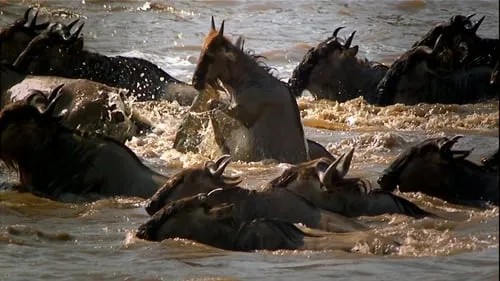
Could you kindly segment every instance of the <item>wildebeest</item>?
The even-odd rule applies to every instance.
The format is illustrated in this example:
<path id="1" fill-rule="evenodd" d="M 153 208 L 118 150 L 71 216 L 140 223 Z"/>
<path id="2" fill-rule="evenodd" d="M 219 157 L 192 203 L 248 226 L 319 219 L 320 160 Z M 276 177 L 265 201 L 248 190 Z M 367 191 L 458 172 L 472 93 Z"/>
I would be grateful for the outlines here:
<path id="1" fill-rule="evenodd" d="M 354 31 L 343 44 L 343 40 L 337 37 L 338 32 L 345 27 L 339 27 L 333 32 L 332 36 L 321 42 L 315 47 L 310 49 L 299 64 L 294 70 L 291 77 L 288 82 L 290 89 L 295 96 L 300 96 L 305 89 L 309 90 L 316 99 L 326 99 L 335 100 L 341 102 L 363 96 L 368 103 L 376 103 L 376 87 L 387 71 L 388 67 L 382 64 L 357 57 L 358 49 L 358 45 L 350 47 L 355 33 Z"/>
<path id="2" fill-rule="evenodd" d="M 301 197 L 286 189 L 269 189 L 262 191 L 250 190 L 237 186 L 242 181 L 237 177 L 225 176 L 223 173 L 231 158 L 228 154 L 215 161 L 207 161 L 204 166 L 185 169 L 170 178 L 167 183 L 158 190 L 148 201 L 146 208 L 148 214 L 153 215 L 167 204 L 183 198 L 193 196 L 199 193 L 207 193 L 218 188 L 223 189 L 213 194 L 209 199 L 213 204 L 226 203 L 234 203 L 235 207 L 232 211 L 240 220 L 249 221 L 256 219 L 266 219 L 270 218 L 292 223 L 302 223 L 308 227 L 320 229 L 332 232 L 347 232 L 367 229 L 363 225 L 338 214 L 331 213 L 316 207 Z"/>
<path id="3" fill-rule="evenodd" d="M 462 68 L 454 70 L 442 69 L 442 58 L 440 54 L 442 49 L 448 47 L 440 45 L 442 41 L 438 39 L 433 49 L 431 49 L 426 46 L 419 46 L 411 49 L 398 58 L 391 66 L 377 87 L 378 100 L 378 104 L 383 106 L 398 103 L 410 105 L 424 103 L 465 104 L 494 98 L 498 98 L 498 93 L 490 82 L 492 67 L 485 65 L 474 66 L 469 68 Z"/>
<path id="4" fill-rule="evenodd" d="M 130 94 L 136 97 L 138 101 L 153 100 L 161 100 L 176 101 L 182 105 L 190 105 L 198 93 L 193 87 L 173 77 L 154 64 L 144 59 L 120 56 L 111 57 L 88 51 L 83 48 L 83 38 L 78 36 L 83 27 L 83 22 L 74 32 L 70 32 L 63 24 L 53 24 L 34 38 L 14 62 L 14 66 L 21 70 L 34 75 L 49 75 L 65 77 L 86 79 L 105 84 L 109 86 L 128 89 Z"/>
<path id="5" fill-rule="evenodd" d="M 449 57 L 450 61 L 446 65 L 453 70 L 461 68 L 468 68 L 472 66 L 487 65 L 492 66 L 498 61 L 499 43 L 499 39 L 483 38 L 479 37 L 476 33 L 486 16 L 481 17 L 476 23 L 472 24 L 470 19 L 476 14 L 472 14 L 467 16 L 457 15 L 453 16 L 449 22 L 438 24 L 433 28 L 420 40 L 415 43 L 412 47 L 425 46 L 431 48 L 435 46 L 438 38 L 442 41 L 442 45 L 448 47 Z"/>
<path id="6" fill-rule="evenodd" d="M 29 101 L 41 109 L 50 103 L 49 94 L 55 90 L 63 95 L 63 99 L 58 104 L 63 104 L 67 110 L 63 121 L 65 125 L 71 128 L 78 128 L 83 131 L 96 131 L 122 142 L 151 129 L 152 124 L 135 112 L 125 100 L 126 90 L 111 87 L 92 81 L 81 79 L 71 79 L 48 76 L 32 76 L 19 73 L 8 65 L 0 64 L 0 91 L 1 95 L 0 108 L 16 101 Z"/>
<path id="7" fill-rule="evenodd" d="M 203 193 L 175 201 L 167 205 L 157 212 L 145 223 L 140 226 L 136 233 L 136 237 L 152 241 L 160 241 L 170 238 L 181 238 L 188 239 L 223 249 L 236 251 L 271 250 L 287 249 L 292 250 L 337 250 L 352 251 L 356 243 L 372 243 L 368 240 L 382 240 L 384 244 L 384 254 L 395 248 L 399 245 L 392 240 L 365 232 L 350 233 L 346 234 L 321 233 L 309 231 L 305 232 L 291 223 L 271 218 L 263 218 L 248 220 L 242 220 L 234 211 L 239 203 L 233 203 L 227 202 L 214 204 L 210 198 L 220 191 L 215 190 L 209 193 Z"/>
<path id="8" fill-rule="evenodd" d="M 24 102 L 15 102 L 4 107 L 0 113 L 0 159 L 10 168 L 18 170 L 20 183 L 18 190 L 32 193 L 55 200 L 68 201 L 81 201 L 94 200 L 106 196 L 134 196 L 146 198 L 151 196 L 168 178 L 146 167 L 136 155 L 128 148 L 122 144 L 110 138 L 93 134 L 83 134 L 77 131 L 69 129 L 61 124 L 61 117 L 64 113 L 65 96 L 59 92 L 47 107 L 42 111 L 35 107 Z"/>
<path id="9" fill-rule="evenodd" d="M 194 101 L 189 111 L 185 116 L 177 131 L 173 146 L 177 151 L 199 153 L 199 147 L 203 137 L 200 131 L 211 124 L 213 130 L 215 143 L 220 150 L 221 154 L 230 154 L 243 145 L 250 145 L 245 143 L 246 137 L 249 133 L 249 129 L 238 120 L 231 117 L 221 110 L 212 110 L 215 104 L 223 105 L 226 101 L 217 93 L 217 89 L 208 86 Z M 309 155 L 309 159 L 314 159 L 324 157 L 334 160 L 336 158 L 320 144 L 307 138 L 306 142 Z M 244 49 L 244 39 L 240 35 L 233 46 L 245 52 L 265 68 L 270 68 L 258 60 L 262 57 L 255 54 L 251 51 Z M 233 158 L 237 159 L 238 155 L 234 155 Z M 257 146 L 252 148 L 259 149 Z"/>
<path id="10" fill-rule="evenodd" d="M 280 188 L 289 190 L 302 197 L 317 207 L 349 217 L 368 216 L 375 216 L 383 214 L 402 214 L 418 218 L 429 216 L 433 217 L 435 215 L 423 210 L 411 202 L 390 192 L 373 187 L 369 181 L 359 178 L 344 178 L 348 172 L 353 155 L 354 147 L 347 153 L 345 153 L 335 161 L 323 158 L 303 163 L 291 167 L 285 170 L 280 176 L 269 182 L 269 188 Z"/>
<path id="11" fill-rule="evenodd" d="M 33 9 L 32 7 L 26 10 L 23 17 L 17 20 L 13 23 L 0 29 L 0 62 L 11 64 L 15 61 L 21 52 L 25 49 L 29 42 L 43 30 L 47 28 L 49 24 L 49 22 L 37 24 L 37 18 L 39 11 L 37 10 L 31 18 L 30 15 Z"/>
<path id="12" fill-rule="evenodd" d="M 306 142 L 297 103 L 285 84 L 269 73 L 268 69 L 260 65 L 253 56 L 248 55 L 239 47 L 232 44 L 224 35 L 224 21 L 217 32 L 212 16 L 211 27 L 203 43 L 199 60 L 193 75 L 192 84 L 197 90 L 203 90 L 208 86 L 219 88 L 218 80 L 224 86 L 232 97 L 232 103 L 227 106 L 218 107 L 213 111 L 219 111 L 242 124 L 243 128 L 237 138 L 231 136 L 237 143 L 228 146 L 230 153 L 235 159 L 245 161 L 259 161 L 263 159 L 274 159 L 281 162 L 298 163 L 308 159 L 308 154 Z"/>
<path id="13" fill-rule="evenodd" d="M 463 136 L 456 136 L 452 138 L 443 137 L 427 139 L 401 153 L 383 173 L 378 181 L 383 190 L 392 191 L 399 187 L 400 192 L 421 192 L 456 204 L 477 205 L 481 201 L 486 201 L 498 205 L 499 198 L 498 177 L 498 169 L 491 169 L 491 165 L 478 165 L 466 159 L 472 150 L 452 150 L 453 145 Z"/>

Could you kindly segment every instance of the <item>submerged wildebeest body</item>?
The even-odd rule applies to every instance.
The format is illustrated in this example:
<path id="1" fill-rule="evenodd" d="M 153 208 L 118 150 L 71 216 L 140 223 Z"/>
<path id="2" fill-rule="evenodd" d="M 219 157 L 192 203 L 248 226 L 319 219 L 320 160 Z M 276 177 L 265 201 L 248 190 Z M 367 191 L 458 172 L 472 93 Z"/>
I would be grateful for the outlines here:
<path id="1" fill-rule="evenodd" d="M 92 134 L 82 134 L 77 131 L 71 130 L 61 124 L 61 116 L 65 113 L 59 102 L 66 104 L 64 95 L 59 92 L 47 107 L 41 112 L 38 108 L 24 102 L 16 102 L 8 105 L 0 112 L 0 158 L 8 167 L 17 169 L 20 177 L 20 183 L 19 190 L 29 192 L 56 200 L 69 201 L 93 200 L 103 196 L 134 196 L 146 198 L 151 196 L 168 178 L 149 169 L 140 160 L 130 149 L 113 139 Z"/>
<path id="2" fill-rule="evenodd" d="M 272 219 L 258 219 L 247 221 L 243 221 L 231 215 L 235 205 L 230 203 L 211 206 L 207 200 L 210 194 L 201 194 L 179 200 L 167 205 L 153 215 L 149 221 L 139 227 L 136 236 L 142 239 L 160 241 L 170 238 L 182 238 L 192 240 L 223 249 L 239 251 L 293 249 L 297 249 L 304 245 L 303 239 L 307 235 L 292 224 Z"/>
<path id="3" fill-rule="evenodd" d="M 70 128 L 77 128 L 83 131 L 98 132 L 122 142 L 151 129 L 153 125 L 131 109 L 129 104 L 125 103 L 126 90 L 114 88 L 92 81 L 80 79 L 71 79 L 47 76 L 33 76 L 20 74 L 4 63 L 0 67 L 0 77 L 2 82 L 0 86 L 1 97 L 0 102 L 0 109 L 10 103 L 18 101 L 28 101 L 42 110 L 50 103 L 49 94 L 54 91 L 59 92 L 64 96 L 57 105 L 66 107 L 63 123 Z"/>
<path id="4" fill-rule="evenodd" d="M 357 243 L 372 244 L 376 241 L 379 248 L 381 241 L 384 245 L 383 250 L 377 252 L 388 253 L 396 249 L 400 245 L 391 239 L 386 238 L 366 232 L 338 234 L 299 229 L 296 225 L 278 219 L 266 218 L 243 220 L 232 211 L 238 208 L 237 203 L 231 202 L 220 203 L 209 198 L 220 190 L 215 190 L 209 193 L 203 193 L 175 201 L 167 205 L 157 212 L 145 223 L 140 226 L 136 233 L 136 237 L 152 241 L 160 241 L 171 238 L 181 238 L 188 239 L 223 249 L 237 251 L 268 250 L 342 250 L 351 252 Z"/>
<path id="5" fill-rule="evenodd" d="M 472 150 L 451 150 L 453 146 L 461 136 L 457 136 L 451 139 L 444 137 L 427 139 L 401 153 L 384 172 L 379 179 L 379 183 L 384 190 L 392 191 L 399 187 L 400 192 L 421 192 L 456 204 L 473 205 L 478 205 L 478 201 L 486 201 L 498 206 L 499 197 L 498 176 L 498 169 L 490 163 L 494 161 L 496 154 L 491 157 L 488 164 L 478 165 L 466 159 Z"/>
<path id="6" fill-rule="evenodd" d="M 54 24 L 34 38 L 14 62 L 14 66 L 33 75 L 49 75 L 80 79 L 86 79 L 105 84 L 109 86 L 128 89 L 130 95 L 136 97 L 138 101 L 153 100 L 161 100 L 176 101 L 182 105 L 190 105 L 198 93 L 192 86 L 176 79 L 151 62 L 140 58 L 117 56 L 111 57 L 88 51 L 83 49 L 83 38 L 78 36 L 83 26 L 82 23 L 75 32 L 71 33 L 62 25 Z"/>
<path id="7" fill-rule="evenodd" d="M 273 180 L 268 184 L 269 188 L 285 189 L 289 190 L 302 197 L 312 204 L 318 207 L 347 217 L 370 216 L 375 216 L 385 214 L 402 214 L 413 217 L 420 218 L 435 215 L 423 210 L 411 202 L 390 192 L 374 188 L 369 181 L 358 178 L 344 178 L 349 169 L 354 149 L 351 149 L 349 152 L 342 155 L 334 162 L 329 159 L 319 159 L 303 163 L 299 165 L 293 166 L 284 171 L 280 176 Z"/>
<path id="8" fill-rule="evenodd" d="M 492 67 L 485 65 L 476 66 L 454 70 L 442 69 L 440 67 L 441 63 L 439 53 L 443 47 L 439 47 L 441 41 L 438 39 L 436 46 L 432 49 L 425 46 L 418 46 L 408 51 L 395 61 L 377 87 L 378 100 L 378 104 L 383 106 L 398 103 L 410 105 L 421 103 L 461 104 L 477 102 L 494 98 L 498 98 L 498 93 L 490 82 Z"/>
<path id="9" fill-rule="evenodd" d="M 11 64 L 14 63 L 17 58 L 30 42 L 36 36 L 49 25 L 49 22 L 40 24 L 36 24 L 38 13 L 38 9 L 32 17 L 29 16 L 34 8 L 28 8 L 25 12 L 24 16 L 13 23 L 0 29 L 0 62 Z"/>
<path id="10" fill-rule="evenodd" d="M 186 169 L 171 177 L 168 182 L 151 197 L 146 207 L 148 214 L 153 215 L 167 204 L 183 198 L 193 196 L 199 193 L 207 193 L 215 189 L 221 188 L 209 198 L 210 204 L 235 203 L 235 208 L 230 212 L 241 221 L 251 221 L 255 219 L 274 219 L 291 223 L 301 223 L 309 227 L 332 232 L 347 232 L 366 229 L 364 226 L 343 216 L 326 211 L 316 207 L 301 197 L 286 189 L 270 189 L 262 191 L 251 190 L 239 187 L 240 179 L 223 175 L 224 170 L 230 160 L 230 155 L 220 157 L 216 162 L 208 161 L 204 167 L 197 167 Z"/>
<path id="11" fill-rule="evenodd" d="M 327 99 L 342 102 L 362 96 L 369 103 L 376 103 L 376 86 L 386 73 L 388 67 L 379 63 L 361 59 L 357 57 L 358 49 L 358 45 L 351 47 L 351 45 L 355 32 L 351 33 L 350 37 L 343 44 L 341 39 L 337 37 L 338 32 L 345 27 L 339 27 L 334 31 L 332 36 L 321 42 L 315 47 L 310 49 L 299 64 L 294 70 L 291 77 L 288 82 L 290 89 L 295 96 L 300 96 L 305 89 L 309 90 L 316 99 Z"/>

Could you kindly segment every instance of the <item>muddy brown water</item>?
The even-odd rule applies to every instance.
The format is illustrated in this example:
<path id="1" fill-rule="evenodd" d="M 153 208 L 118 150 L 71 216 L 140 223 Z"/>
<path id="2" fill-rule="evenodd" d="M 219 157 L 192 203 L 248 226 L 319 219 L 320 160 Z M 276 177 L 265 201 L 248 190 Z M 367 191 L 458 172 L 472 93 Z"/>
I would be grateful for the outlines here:
<path id="1" fill-rule="evenodd" d="M 420 194 L 401 194 L 426 209 L 437 212 L 451 212 L 463 221 L 420 220 L 390 215 L 358 219 L 372 227 L 372 233 L 397 239 L 402 245 L 397 252 L 382 256 L 373 245 L 360 244 L 355 247 L 356 253 L 329 250 L 327 242 L 314 250 L 243 253 L 223 251 L 188 241 L 173 240 L 156 243 L 133 239 L 133 231 L 148 218 L 143 208 L 144 201 L 134 198 L 114 198 L 87 204 L 62 204 L 26 194 L 0 192 L 0 280 L 333 280 L 499 280 L 499 252 L 498 247 L 499 209 L 494 207 L 483 211 L 452 205 Z M 357 29 L 354 43 L 360 45 L 360 54 L 370 59 L 391 62 L 437 22 L 447 20 L 453 15 L 475 13 L 487 16 L 479 31 L 480 35 L 498 38 L 498 1 L 335 1 L 150 1 L 4 1 L 0 0 L 0 26 L 11 22 L 24 12 L 28 5 L 36 5 L 65 21 L 80 16 L 87 22 L 84 29 L 85 43 L 88 49 L 111 55 L 139 56 L 153 61 L 175 77 L 185 81 L 190 80 L 211 15 L 215 15 L 216 23 L 226 19 L 225 33 L 232 37 L 245 35 L 247 47 L 267 56 L 269 65 L 276 67 L 280 77 L 287 78 L 308 48 L 327 37 L 339 25 L 347 26 L 344 36 Z M 488 102 L 472 105 L 430 105 L 373 107 L 358 99 L 341 104 L 327 101 L 313 101 L 307 95 L 298 100 L 307 136 L 322 143 L 334 154 L 342 153 L 352 146 L 356 147 L 351 174 L 375 180 L 380 173 L 403 149 L 427 137 L 461 134 L 466 136 L 456 146 L 475 149 L 471 157 L 475 162 L 498 147 L 498 102 Z M 150 166 L 168 175 L 188 166 L 201 163 L 217 155 L 209 127 L 203 133 L 206 137 L 199 154 L 183 154 L 171 149 L 175 130 L 187 108 L 165 102 L 146 102 L 135 106 L 158 125 L 154 132 L 126 143 Z M 269 161 L 252 163 L 231 163 L 227 172 L 243 176 L 245 187 L 256 188 L 283 171 L 286 165 Z M 16 174 L 8 173 L 3 177 L 15 179 Z"/>

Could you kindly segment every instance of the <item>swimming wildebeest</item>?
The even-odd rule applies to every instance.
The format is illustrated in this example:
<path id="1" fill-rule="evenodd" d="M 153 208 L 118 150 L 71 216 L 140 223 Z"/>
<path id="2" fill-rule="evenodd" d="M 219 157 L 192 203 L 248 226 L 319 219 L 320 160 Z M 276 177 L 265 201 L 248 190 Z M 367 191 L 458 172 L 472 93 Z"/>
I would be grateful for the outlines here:
<path id="1" fill-rule="evenodd" d="M 236 144 L 226 143 L 231 154 L 235 159 L 245 161 L 259 161 L 263 159 L 274 159 L 281 162 L 298 163 L 308 159 L 307 147 L 298 107 L 294 97 L 290 93 L 285 83 L 279 80 L 257 62 L 254 57 L 247 54 L 239 47 L 232 44 L 224 35 L 224 21 L 217 32 L 212 16 L 212 22 L 210 30 L 204 40 L 199 60 L 193 75 L 192 84 L 198 90 L 203 90 L 208 86 L 220 89 L 219 82 L 229 91 L 233 101 L 230 105 L 218 107 L 213 111 L 218 111 L 241 123 L 244 128 L 238 136 L 227 135 L 224 139 L 232 139 Z"/>
<path id="2" fill-rule="evenodd" d="M 400 192 L 421 192 L 456 204 L 473 205 L 478 205 L 478 201 L 486 201 L 498 206 L 499 197 L 498 178 L 498 169 L 492 169 L 492 164 L 482 165 L 476 164 L 466 159 L 472 150 L 452 150 L 453 145 L 463 136 L 456 136 L 450 139 L 446 137 L 433 138 L 425 140 L 401 153 L 384 172 L 378 181 L 383 190 L 392 191 L 399 187 Z"/>
<path id="3" fill-rule="evenodd" d="M 129 148 L 113 139 L 92 134 L 85 135 L 62 125 L 60 116 L 64 114 L 64 96 L 59 92 L 43 112 L 26 102 L 17 102 L 7 105 L 0 113 L 0 159 L 10 168 L 15 169 L 19 172 L 20 183 L 16 190 L 32 193 L 55 200 L 68 201 L 82 201 L 93 200 L 106 196 L 134 196 L 146 198 L 151 196 L 168 178 L 149 169 L 141 161 Z M 62 107 L 58 102 L 63 102 Z"/>
<path id="4" fill-rule="evenodd" d="M 289 190 L 302 197 L 319 208 L 349 217 L 368 216 L 375 216 L 383 214 L 402 214 L 418 218 L 429 216 L 433 217 L 434 215 L 421 209 L 411 202 L 390 192 L 372 187 L 369 181 L 359 178 L 344 178 L 348 172 L 354 151 L 354 147 L 347 153 L 345 153 L 335 161 L 323 158 L 303 163 L 291 167 L 287 169 L 278 177 L 273 180 L 268 184 L 270 188 L 280 188 Z"/>
<path id="5" fill-rule="evenodd" d="M 447 48 L 447 46 L 442 46 L 440 38 L 432 50 L 426 46 L 419 46 L 411 49 L 398 58 L 391 66 L 377 87 L 378 97 L 378 104 L 383 106 L 398 103 L 410 105 L 424 103 L 465 104 L 494 98 L 498 98 L 498 93 L 490 82 L 492 67 L 487 65 L 482 65 L 454 70 L 444 69 L 440 68 L 443 64 L 441 53 L 443 48 Z"/>
<path id="6" fill-rule="evenodd" d="M 286 222 L 271 218 L 264 218 L 248 220 L 242 220 L 233 210 L 239 208 L 236 203 L 212 203 L 211 197 L 220 190 L 215 190 L 207 194 L 203 193 L 175 201 L 167 205 L 157 212 L 145 223 L 141 225 L 136 233 L 136 237 L 152 241 L 160 241 L 171 238 L 181 238 L 188 239 L 223 249 L 237 251 L 272 250 L 286 249 L 291 250 L 337 250 L 352 251 L 355 245 L 360 242 L 371 244 L 374 240 L 382 239 L 384 246 L 383 253 L 388 253 L 398 245 L 395 241 L 365 232 L 360 232 L 344 234 L 323 233 L 308 231 L 304 232 L 292 223 Z"/>
<path id="7" fill-rule="evenodd" d="M 213 204 L 226 203 L 234 203 L 235 207 L 232 211 L 240 220 L 249 221 L 256 219 L 275 219 L 293 223 L 301 223 L 311 228 L 315 228 L 333 232 L 347 232 L 367 229 L 362 225 L 341 215 L 329 212 L 316 207 L 303 198 L 286 189 L 267 189 L 263 191 L 250 190 L 237 186 L 242 181 L 237 177 L 225 176 L 223 173 L 231 158 L 228 154 L 215 161 L 207 161 L 204 166 L 185 169 L 174 176 L 150 198 L 146 207 L 148 214 L 153 215 L 167 204 L 183 198 L 193 196 L 199 193 L 207 193 L 218 188 L 223 189 L 210 196 L 210 200 Z"/>
<path id="8" fill-rule="evenodd" d="M 14 66 L 21 70 L 34 75 L 49 75 L 65 77 L 86 79 L 105 84 L 109 86 L 128 89 L 130 94 L 136 97 L 138 101 L 153 100 L 161 100 L 176 101 L 182 105 L 190 105 L 198 93 L 192 86 L 176 79 L 151 62 L 140 58 L 117 56 L 111 57 L 88 51 L 83 48 L 83 38 L 78 36 L 83 27 L 83 22 L 74 32 L 70 32 L 63 25 L 53 24 L 34 38 L 14 62 Z"/>
<path id="9" fill-rule="evenodd" d="M 437 39 L 441 37 L 442 45 L 448 47 L 449 56 L 451 57 L 447 65 L 452 70 L 474 66 L 485 65 L 492 66 L 498 61 L 499 43 L 499 39 L 483 38 L 479 37 L 476 33 L 486 16 L 484 16 L 473 24 L 470 19 L 476 14 L 472 14 L 467 16 L 457 15 L 453 16 L 449 22 L 439 24 L 434 27 L 420 40 L 415 43 L 412 47 L 425 46 L 431 48 L 436 45 Z"/>
<path id="10" fill-rule="evenodd" d="M 93 131 L 101 133 L 122 142 L 151 129 L 152 125 L 131 108 L 130 104 L 125 102 L 126 90 L 111 87 L 92 81 L 81 79 L 71 79 L 48 76 L 32 76 L 19 73 L 8 65 L 0 64 L 0 91 L 1 95 L 0 108 L 16 101 L 27 101 L 42 109 L 50 103 L 50 93 L 54 92 L 51 98 L 55 98 L 55 93 L 60 93 L 64 96 L 58 104 L 63 106 L 68 110 L 64 116 L 63 124 L 71 128 L 78 128 L 83 131 Z"/>
<path id="11" fill-rule="evenodd" d="M 291 77 L 288 82 L 290 89 L 295 96 L 300 96 L 305 89 L 309 90 L 316 99 L 327 99 L 342 102 L 362 96 L 369 103 L 376 103 L 376 87 L 387 71 L 388 67 L 382 64 L 357 57 L 358 45 L 350 47 L 355 33 L 354 30 L 345 42 L 337 36 L 338 32 L 345 27 L 339 27 L 333 32 L 332 36 L 321 42 L 315 47 L 310 49 L 299 64 L 294 70 Z"/>
<path id="12" fill-rule="evenodd" d="M 49 24 L 49 22 L 37 24 L 37 18 L 39 11 L 37 10 L 34 15 L 30 17 L 31 12 L 33 11 L 33 7 L 26 9 L 23 17 L 17 20 L 13 23 L 0 29 L 0 62 L 11 64 L 15 61 L 21 52 L 25 49 L 29 42 L 43 30 L 47 28 Z"/>

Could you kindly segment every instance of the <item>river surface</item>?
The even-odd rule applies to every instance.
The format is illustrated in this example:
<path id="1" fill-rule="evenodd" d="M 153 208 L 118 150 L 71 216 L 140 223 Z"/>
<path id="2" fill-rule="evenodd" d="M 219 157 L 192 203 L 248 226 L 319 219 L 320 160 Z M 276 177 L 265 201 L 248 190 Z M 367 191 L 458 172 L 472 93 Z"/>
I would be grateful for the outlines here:
<path id="1" fill-rule="evenodd" d="M 449 212 L 462 217 L 461 221 L 426 219 L 421 220 L 391 215 L 358 219 L 372 227 L 371 233 L 395 238 L 403 245 L 395 252 L 385 256 L 369 245 L 357 245 L 355 254 L 321 248 L 305 251 L 287 251 L 243 253 L 224 251 L 187 241 L 174 240 L 157 243 L 138 240 L 132 236 L 138 226 L 148 219 L 142 200 L 131 198 L 108 199 L 86 204 L 70 204 L 54 202 L 27 194 L 0 192 L 0 280 L 334 280 L 499 280 L 499 208 L 479 210 L 457 206 L 419 194 L 401 194 L 427 210 L 438 212 Z M 20 16 L 29 5 L 40 6 L 43 12 L 66 21 L 79 17 L 85 19 L 84 38 L 87 49 L 106 54 L 144 57 L 157 64 L 176 78 L 189 82 L 193 73 L 203 38 L 210 25 L 210 16 L 214 15 L 217 24 L 226 19 L 225 34 L 233 38 L 244 34 L 247 47 L 267 57 L 267 63 L 277 69 L 279 77 L 286 79 L 308 49 L 328 37 L 337 26 L 347 26 L 340 35 L 345 36 L 357 30 L 353 43 L 360 46 L 360 55 L 372 60 L 390 63 L 437 23 L 448 20 L 452 15 L 475 13 L 487 16 L 478 33 L 482 36 L 499 38 L 498 1 L 262 1 L 108 1 L 98 0 L 22 1 L 0 0 L 0 26 L 6 25 Z M 353 145 L 356 149 L 350 174 L 364 177 L 374 181 L 383 169 L 405 148 L 427 137 L 464 135 L 457 148 L 475 148 L 470 158 L 475 161 L 498 148 L 498 101 L 469 105 L 429 105 L 376 107 L 367 104 L 361 99 L 341 103 L 313 100 L 307 95 L 298 99 L 307 137 L 317 140 L 338 156 Z M 201 154 L 179 153 L 171 148 L 175 132 L 187 108 L 168 102 L 135 103 L 139 111 L 156 123 L 158 129 L 146 136 L 134 139 L 127 143 L 147 164 L 169 176 L 185 167 L 203 162 L 220 154 L 214 145 L 209 128 L 204 132 L 206 139 L 200 146 Z M 243 186 L 257 189 L 285 169 L 286 165 L 269 161 L 252 163 L 232 162 L 226 171 L 244 178 Z"/>

